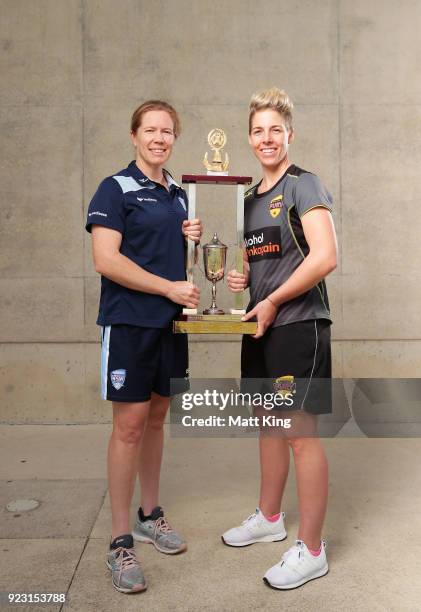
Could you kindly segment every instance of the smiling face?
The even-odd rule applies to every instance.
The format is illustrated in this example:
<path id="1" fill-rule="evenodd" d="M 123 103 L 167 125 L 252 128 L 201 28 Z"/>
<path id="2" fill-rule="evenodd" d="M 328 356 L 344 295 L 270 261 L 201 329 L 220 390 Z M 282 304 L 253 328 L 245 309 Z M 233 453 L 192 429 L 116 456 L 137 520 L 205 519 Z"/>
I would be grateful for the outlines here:
<path id="1" fill-rule="evenodd" d="M 133 144 L 136 149 L 136 161 L 142 166 L 155 169 L 162 168 L 170 157 L 175 139 L 173 120 L 168 112 L 164 110 L 151 110 L 144 113 L 141 119 L 141 123 L 135 133 L 131 132 L 131 137 Z"/>
<path id="2" fill-rule="evenodd" d="M 273 109 L 266 109 L 255 112 L 252 118 L 251 128 L 249 136 L 249 143 L 255 155 L 263 167 L 274 170 L 284 162 L 287 161 L 288 148 L 293 139 L 293 129 L 288 127 L 282 114 Z"/>

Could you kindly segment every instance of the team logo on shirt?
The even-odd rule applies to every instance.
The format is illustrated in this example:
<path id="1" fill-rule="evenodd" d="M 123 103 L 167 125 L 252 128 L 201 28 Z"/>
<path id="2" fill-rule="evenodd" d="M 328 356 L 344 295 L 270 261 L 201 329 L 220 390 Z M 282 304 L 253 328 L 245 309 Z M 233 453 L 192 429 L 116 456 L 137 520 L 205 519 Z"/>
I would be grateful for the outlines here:
<path id="1" fill-rule="evenodd" d="M 110 373 L 110 377 L 112 385 L 117 391 L 121 389 L 124 385 L 125 380 L 127 371 L 124 369 L 117 369 L 119 370 L 115 370 Z"/>
<path id="2" fill-rule="evenodd" d="M 277 377 L 273 385 L 275 392 L 285 398 L 288 395 L 292 395 L 296 393 L 296 384 L 294 380 L 294 376 L 290 375 L 283 375 L 285 376 Z"/>
<path id="3" fill-rule="evenodd" d="M 276 259 L 281 257 L 281 237 L 279 227 L 270 226 L 262 228 L 246 233 L 244 240 L 248 258 L 250 262 L 256 262 L 265 259 Z"/>
<path id="4" fill-rule="evenodd" d="M 269 208 L 269 212 L 272 217 L 272 218 L 276 218 L 280 213 L 283 205 L 283 196 L 282 194 L 277 196 L 270 201 Z"/>
<path id="5" fill-rule="evenodd" d="M 157 202 L 157 199 L 153 198 L 143 198 L 137 197 L 137 200 L 140 202 Z"/>

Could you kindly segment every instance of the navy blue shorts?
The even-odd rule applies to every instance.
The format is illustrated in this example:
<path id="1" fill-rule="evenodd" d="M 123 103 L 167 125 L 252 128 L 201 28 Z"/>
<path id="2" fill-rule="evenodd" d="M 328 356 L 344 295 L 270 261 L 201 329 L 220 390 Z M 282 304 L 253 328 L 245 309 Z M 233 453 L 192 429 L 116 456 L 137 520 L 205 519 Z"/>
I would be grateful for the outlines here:
<path id="1" fill-rule="evenodd" d="M 170 378 L 181 379 L 177 393 L 189 390 L 188 371 L 188 340 L 186 334 L 173 334 L 172 327 L 164 328 L 146 328 L 123 324 L 102 327 L 101 374 L 101 391 L 102 399 L 118 402 L 142 402 L 150 400 L 152 392 L 168 397 L 170 396 Z"/>

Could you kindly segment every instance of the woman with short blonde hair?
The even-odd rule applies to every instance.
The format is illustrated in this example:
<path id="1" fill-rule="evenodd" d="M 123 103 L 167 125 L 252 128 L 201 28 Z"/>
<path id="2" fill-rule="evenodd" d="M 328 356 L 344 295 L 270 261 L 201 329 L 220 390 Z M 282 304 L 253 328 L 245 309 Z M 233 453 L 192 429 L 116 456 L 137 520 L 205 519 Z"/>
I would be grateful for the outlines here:
<path id="1" fill-rule="evenodd" d="M 257 318 L 258 328 L 255 337 L 243 336 L 241 362 L 242 389 L 246 390 L 249 379 L 270 379 L 272 388 L 290 399 L 281 408 L 282 415 L 291 419 L 291 430 L 261 428 L 259 441 L 260 447 L 261 479 L 260 498 L 258 509 L 238 527 L 229 530 L 221 536 L 226 545 L 239 547 L 259 542 L 281 541 L 287 537 L 281 504 L 289 468 L 290 448 L 295 461 L 300 517 L 298 539 L 277 564 L 266 572 L 264 580 L 269 586 L 279 589 L 291 589 L 326 574 L 328 570 L 325 548 L 321 535 L 327 505 L 328 471 L 325 453 L 317 434 L 316 415 L 331 411 L 330 383 L 331 371 L 330 333 L 331 316 L 324 278 L 336 267 L 337 247 L 332 217 L 332 198 L 318 177 L 289 162 L 289 147 L 294 138 L 292 119 L 293 104 L 286 92 L 275 87 L 253 95 L 250 103 L 249 126 L 249 143 L 261 166 L 263 178 L 245 194 L 245 250 L 244 273 L 232 269 L 227 278 L 230 289 L 236 293 L 250 287 L 250 302 L 244 320 Z M 327 383 L 319 385 L 321 378 Z"/>

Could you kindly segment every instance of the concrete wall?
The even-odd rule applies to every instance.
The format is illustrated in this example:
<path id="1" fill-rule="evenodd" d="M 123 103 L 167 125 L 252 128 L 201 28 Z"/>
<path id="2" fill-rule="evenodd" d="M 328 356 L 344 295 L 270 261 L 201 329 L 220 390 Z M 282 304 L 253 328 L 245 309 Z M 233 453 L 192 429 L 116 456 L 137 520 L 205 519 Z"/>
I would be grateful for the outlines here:
<path id="1" fill-rule="evenodd" d="M 170 164 L 175 174 L 200 171 L 208 131 L 215 125 L 227 130 L 232 173 L 259 175 L 247 144 L 247 104 L 252 91 L 275 84 L 287 89 L 295 103 L 296 140 L 291 154 L 294 162 L 319 174 L 334 194 L 336 225 L 341 247 L 340 265 L 328 282 L 335 320 L 333 331 L 335 372 L 337 376 L 418 376 L 421 351 L 419 312 L 420 299 L 421 223 L 421 99 L 419 27 L 421 3 L 416 0 L 293 0 L 289 2 L 230 0 L 1 0 L 0 66 L 3 79 L 0 94 L 0 132 L 4 155 L 0 167 L 0 378 L 1 420 L 12 422 L 89 422 L 109 419 L 109 404 L 98 400 L 99 333 L 95 325 L 99 282 L 91 264 L 90 239 L 83 229 L 86 208 L 99 180 L 126 165 L 133 155 L 128 138 L 129 115 L 139 102 L 149 97 L 169 99 L 179 110 L 185 127 Z M 239 339 L 191 338 L 192 375 L 238 375 Z M 205 238 L 217 229 L 225 243 L 234 244 L 234 192 L 228 188 L 200 188 L 198 205 L 207 228 Z M 229 297 L 221 286 L 221 302 L 229 306 Z M 202 303 L 210 301 L 208 287 Z"/>

